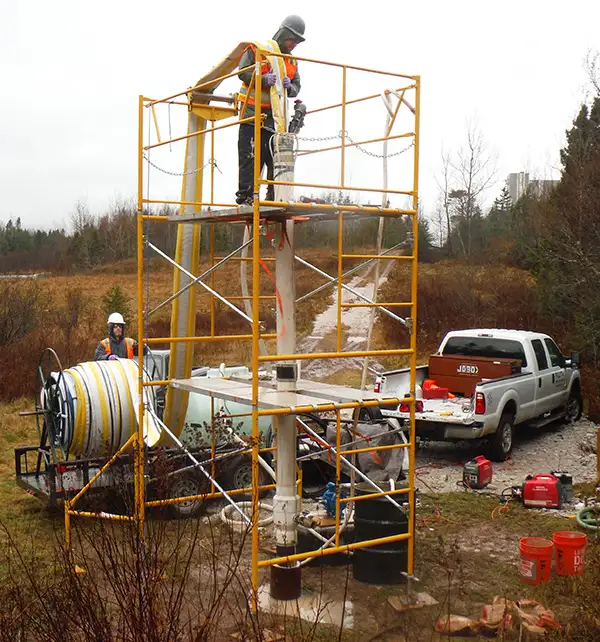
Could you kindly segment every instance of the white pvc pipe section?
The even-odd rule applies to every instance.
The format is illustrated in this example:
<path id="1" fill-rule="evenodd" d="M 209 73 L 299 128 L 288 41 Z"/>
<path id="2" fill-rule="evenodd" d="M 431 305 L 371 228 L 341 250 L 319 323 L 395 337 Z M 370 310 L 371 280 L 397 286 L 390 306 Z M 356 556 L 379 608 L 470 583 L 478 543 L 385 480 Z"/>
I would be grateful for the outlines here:
<path id="1" fill-rule="evenodd" d="M 277 429 L 277 478 L 276 493 L 273 500 L 275 535 L 277 545 L 281 547 L 294 546 L 297 542 L 297 527 L 295 519 L 298 512 L 299 498 L 297 494 L 296 473 L 297 425 L 295 415 L 283 415 L 275 418 Z M 276 240 L 276 258 L 277 320 L 277 350 L 279 354 L 293 354 L 296 350 L 296 336 L 294 250 L 294 221 L 286 221 L 278 225 Z M 278 133 L 272 139 L 274 154 L 274 172 L 276 180 L 294 182 L 294 136 L 286 133 Z M 286 202 L 293 200 L 293 187 L 289 185 L 275 185 L 275 200 Z M 278 383 L 278 389 L 283 389 L 287 384 Z"/>

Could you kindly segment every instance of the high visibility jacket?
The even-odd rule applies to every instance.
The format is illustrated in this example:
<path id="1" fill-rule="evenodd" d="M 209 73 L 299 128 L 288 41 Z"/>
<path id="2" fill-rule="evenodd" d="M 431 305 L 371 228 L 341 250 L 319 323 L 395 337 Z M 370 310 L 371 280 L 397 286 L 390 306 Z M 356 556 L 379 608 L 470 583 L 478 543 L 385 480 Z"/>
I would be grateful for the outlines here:
<path id="1" fill-rule="evenodd" d="M 268 61 L 263 61 L 261 65 L 261 79 L 255 79 L 252 89 L 249 93 L 249 85 L 243 81 L 239 96 L 242 101 L 248 93 L 247 105 L 251 106 L 255 105 L 256 100 L 255 93 L 256 85 L 260 82 L 261 90 L 260 94 L 261 98 L 261 107 L 268 109 L 271 107 L 270 96 L 270 89 L 262 86 L 262 76 L 271 71 L 271 66 Z M 284 58 L 285 69 L 287 77 L 293 80 L 297 72 L 297 61 L 292 58 Z M 252 50 L 256 60 L 256 49 L 254 45 L 249 45 L 248 49 Z"/>
<path id="2" fill-rule="evenodd" d="M 133 339 L 129 338 L 124 338 L 127 354 L 127 359 L 132 359 L 134 355 L 134 343 Z M 111 339 L 107 338 L 103 340 L 102 339 L 101 343 L 107 355 L 111 354 L 110 340 Z"/>

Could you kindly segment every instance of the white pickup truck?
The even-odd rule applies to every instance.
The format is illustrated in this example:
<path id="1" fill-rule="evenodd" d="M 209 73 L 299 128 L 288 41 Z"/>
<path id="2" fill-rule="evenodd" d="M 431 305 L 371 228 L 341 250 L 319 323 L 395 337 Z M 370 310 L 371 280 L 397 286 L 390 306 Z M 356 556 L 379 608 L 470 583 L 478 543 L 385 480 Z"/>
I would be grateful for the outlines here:
<path id="1" fill-rule="evenodd" d="M 551 337 L 535 332 L 498 329 L 471 329 L 449 332 L 444 338 L 437 353 L 431 356 L 428 364 L 417 368 L 415 399 L 416 434 L 421 439 L 456 441 L 468 439 L 488 438 L 490 457 L 498 462 L 507 458 L 512 449 L 515 425 L 526 423 L 541 426 L 559 419 L 569 422 L 578 421 L 582 412 L 582 392 L 578 352 L 565 357 Z M 411 395 L 409 369 L 383 372 L 377 380 L 375 390 L 402 398 Z M 395 409 L 382 409 L 383 416 L 409 421 L 409 404 L 402 404 Z"/>

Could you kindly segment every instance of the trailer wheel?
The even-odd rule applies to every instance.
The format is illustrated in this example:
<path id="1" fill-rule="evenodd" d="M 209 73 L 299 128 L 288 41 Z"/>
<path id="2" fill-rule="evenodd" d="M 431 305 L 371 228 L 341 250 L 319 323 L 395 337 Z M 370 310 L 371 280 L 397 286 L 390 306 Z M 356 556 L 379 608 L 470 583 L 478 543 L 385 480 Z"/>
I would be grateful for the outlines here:
<path id="1" fill-rule="evenodd" d="M 224 475 L 224 486 L 226 490 L 239 490 L 252 487 L 252 459 L 248 456 L 243 457 L 237 457 Z M 259 485 L 265 485 L 271 483 L 269 475 L 259 464 Z M 251 499 L 251 492 L 234 495 L 234 501 Z M 264 497 L 269 491 L 262 491 L 259 496 Z"/>
<path id="2" fill-rule="evenodd" d="M 170 497 L 174 498 L 199 495 L 206 491 L 206 483 L 192 472 L 179 474 L 175 476 L 175 480 L 172 484 L 170 490 Z M 190 500 L 172 504 L 170 506 L 171 513 L 177 518 L 187 518 L 196 517 L 201 511 L 204 501 L 199 499 L 197 500 Z"/>
<path id="3" fill-rule="evenodd" d="M 489 441 L 489 454 L 492 461 L 505 461 L 512 451 L 514 436 L 514 417 L 511 413 L 505 412 L 501 417 L 497 430 L 491 437 Z"/>

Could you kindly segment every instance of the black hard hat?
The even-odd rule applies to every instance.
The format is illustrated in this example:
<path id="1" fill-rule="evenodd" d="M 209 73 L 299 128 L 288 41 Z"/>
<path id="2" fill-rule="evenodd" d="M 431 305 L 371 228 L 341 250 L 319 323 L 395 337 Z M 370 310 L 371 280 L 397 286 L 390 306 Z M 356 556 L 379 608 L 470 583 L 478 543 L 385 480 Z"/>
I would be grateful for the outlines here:
<path id="1" fill-rule="evenodd" d="M 300 17 L 296 15 L 288 15 L 282 22 L 280 26 L 280 31 L 283 29 L 287 29 L 294 37 L 298 39 L 298 42 L 302 42 L 305 41 L 304 35 L 305 31 L 305 24 L 304 20 Z"/>

